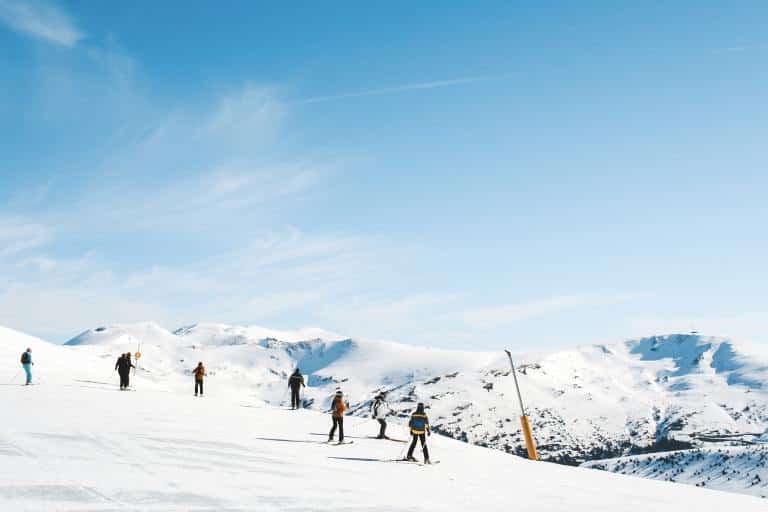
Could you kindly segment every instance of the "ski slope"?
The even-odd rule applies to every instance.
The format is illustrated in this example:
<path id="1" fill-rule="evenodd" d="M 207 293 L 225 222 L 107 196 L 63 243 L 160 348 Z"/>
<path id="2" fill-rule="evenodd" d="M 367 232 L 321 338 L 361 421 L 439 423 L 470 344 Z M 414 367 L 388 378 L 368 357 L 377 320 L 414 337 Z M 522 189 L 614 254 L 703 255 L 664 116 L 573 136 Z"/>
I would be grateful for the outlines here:
<path id="1" fill-rule="evenodd" d="M 138 373 L 133 392 L 119 392 L 114 383 L 101 384 L 97 377 L 111 358 L 46 343 L 6 330 L 0 330 L 0 366 L 7 373 L 16 367 L 20 350 L 32 346 L 40 383 L 34 386 L 0 385 L 0 406 L 6 413 L 0 429 L 0 510 L 29 511 L 224 511 L 228 510 L 299 511 L 360 511 L 507 510 L 511 506 L 526 511 L 673 511 L 683 503 L 701 512 L 734 508 L 744 512 L 763 510 L 766 504 L 761 499 L 547 463 L 535 463 L 507 454 L 434 435 L 429 440 L 433 458 L 442 461 L 436 466 L 422 466 L 386 461 L 402 456 L 404 444 L 364 438 L 377 432 L 375 424 L 363 418 L 347 417 L 346 431 L 355 444 L 338 446 L 322 444 L 329 426 L 329 416 L 313 410 L 289 411 L 240 394 L 211 377 L 204 398 L 195 398 L 188 387 L 173 390 L 151 375 Z M 402 427 L 392 427 L 391 435 L 406 436 Z"/>
<path id="2" fill-rule="evenodd" d="M 46 399 L 58 405 L 61 394 L 91 394 L 120 404 L 140 396 L 164 411 L 156 416 L 147 413 L 144 418 L 174 427 L 174 420 L 162 414 L 185 416 L 188 411 L 174 411 L 176 396 L 185 404 L 192 393 L 191 369 L 201 360 L 208 368 L 204 415 L 212 414 L 224 423 L 259 424 L 260 437 L 280 438 L 283 430 L 297 440 L 327 430 L 327 418 L 303 410 L 284 419 L 307 417 L 310 427 L 279 423 L 281 411 L 274 408 L 287 404 L 287 375 L 298 365 L 304 371 L 308 386 L 304 392 L 305 406 L 315 411 L 326 410 L 335 388 L 342 387 L 352 403 L 353 423 L 367 424 L 369 435 L 377 430 L 364 420 L 372 395 L 386 389 L 395 414 L 391 422 L 403 424 L 418 401 L 425 401 L 435 430 L 453 438 L 514 453 L 523 453 L 513 386 L 504 354 L 439 350 L 380 342 L 351 340 L 319 329 L 285 332 L 260 328 L 205 324 L 185 327 L 172 333 L 154 324 L 96 327 L 81 334 L 62 347 L 0 328 L 1 379 L 13 380 L 21 350 L 31 345 L 36 363 L 35 378 L 42 385 L 22 391 L 49 395 L 38 406 L 47 409 Z M 700 447 L 700 434 L 714 435 L 764 431 L 768 423 L 766 367 L 762 356 L 722 339 L 693 336 L 668 336 L 540 354 L 516 355 L 521 367 L 520 379 L 531 413 L 541 453 L 550 460 L 581 461 L 628 455 L 636 448 L 664 448 L 664 443 L 681 442 Z M 133 378 L 134 393 L 118 394 L 114 362 L 119 353 L 142 351 L 139 369 Z M 753 474 L 733 471 L 732 480 L 714 479 L 706 487 L 765 496 L 766 478 L 752 485 Z M 669 479 L 669 473 L 649 470 L 632 473 L 647 478 Z M 361 440 L 349 447 L 322 447 L 356 451 L 372 441 Z M 358 458 L 393 458 L 393 454 L 357 454 Z M 150 426 L 128 422 L 125 431 L 139 431 Z M 220 428 L 195 417 L 202 431 Z M 452 449 L 474 451 L 463 444 L 451 445 Z M 0 386 L 1 392 L 18 391 L 12 386 Z M 680 482 L 696 484 L 699 480 L 679 478 Z M 616 466 L 594 465 L 614 471 Z M 482 456 L 493 458 L 503 453 Z"/>

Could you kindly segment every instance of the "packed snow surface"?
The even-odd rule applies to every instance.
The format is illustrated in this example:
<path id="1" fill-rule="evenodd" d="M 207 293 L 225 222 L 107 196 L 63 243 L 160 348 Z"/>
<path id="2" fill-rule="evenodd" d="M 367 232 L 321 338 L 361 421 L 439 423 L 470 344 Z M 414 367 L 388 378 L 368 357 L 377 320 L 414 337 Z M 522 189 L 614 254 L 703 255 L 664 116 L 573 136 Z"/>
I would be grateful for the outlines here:
<path id="1" fill-rule="evenodd" d="M 152 323 L 92 328 L 61 347 L 0 328 L 0 377 L 8 384 L 21 382 L 19 357 L 24 347 L 33 347 L 36 387 L 0 386 L 0 407 L 13 413 L 0 430 L 0 475 L 0 510 L 433 510 L 501 509 L 513 502 L 527 510 L 671 510 L 675 502 L 695 503 L 698 510 L 715 510 L 738 502 L 747 511 L 766 503 L 732 495 L 729 501 L 707 490 L 543 463 L 533 464 L 502 452 L 523 453 L 513 384 L 505 354 L 436 350 L 389 343 L 351 340 L 319 329 L 285 332 L 258 328 L 200 324 L 170 332 Z M 542 455 L 547 459 L 577 463 L 592 459 L 632 455 L 631 450 L 669 443 L 699 443 L 702 437 L 756 431 L 755 442 L 768 426 L 766 360 L 726 339 L 676 335 L 534 355 L 515 354 L 521 370 L 520 380 Z M 418 401 L 425 401 L 435 430 L 470 444 L 433 435 L 430 442 L 439 466 L 421 467 L 381 461 L 401 456 L 402 444 L 362 439 L 344 447 L 318 444 L 329 426 L 324 411 L 337 387 L 344 389 L 356 417 L 347 418 L 347 433 L 359 438 L 376 433 L 376 425 L 365 418 L 374 393 L 389 390 L 394 434 L 406 437 L 402 426 Z M 142 352 L 131 392 L 118 392 L 114 363 L 120 352 Z M 285 411 L 288 375 L 297 365 L 303 369 L 308 387 L 304 391 L 304 411 Z M 209 370 L 205 399 L 193 398 L 191 370 L 202 360 Z M 722 487 L 764 496 L 764 483 Z M 636 472 L 641 476 L 664 479 L 658 471 Z M 487 450 L 472 443 L 504 450 Z"/>

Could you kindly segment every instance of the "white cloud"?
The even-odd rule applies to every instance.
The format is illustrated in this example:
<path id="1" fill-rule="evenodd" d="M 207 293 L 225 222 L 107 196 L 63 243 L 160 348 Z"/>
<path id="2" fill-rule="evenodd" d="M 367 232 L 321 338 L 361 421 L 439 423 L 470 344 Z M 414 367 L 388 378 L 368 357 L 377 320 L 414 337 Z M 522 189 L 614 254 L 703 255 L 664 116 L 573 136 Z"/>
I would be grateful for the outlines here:
<path id="1" fill-rule="evenodd" d="M 201 127 L 204 134 L 208 136 L 235 138 L 250 141 L 262 138 L 266 135 L 273 133 L 274 125 L 284 117 L 284 105 L 276 98 L 271 88 L 248 83 L 240 90 L 223 95 L 219 98 L 214 110 L 210 114 Z"/>
<path id="2" fill-rule="evenodd" d="M 295 102 L 299 104 L 307 104 L 318 103 L 360 97 L 389 94 L 418 90 L 433 89 L 467 84 L 482 81 L 488 78 L 478 76 L 476 77 L 468 77 L 456 79 L 442 80 L 414 83 L 410 83 L 393 86 L 340 94 L 336 95 L 320 96 L 308 98 L 301 100 Z"/>
<path id="3" fill-rule="evenodd" d="M 49 229 L 45 226 L 41 224 L 32 222 L 27 222 L 16 219 L 4 219 L 0 218 L 0 258 L 5 257 L 29 250 L 40 246 L 48 240 L 49 236 Z"/>
<path id="4" fill-rule="evenodd" d="M 154 265 L 129 272 L 121 271 L 111 262 L 93 255 L 74 260 L 57 260 L 43 256 L 30 257 L 13 264 L 0 264 L 0 324 L 39 334 L 48 334 L 62 340 L 96 324 L 153 320 L 170 329 L 189 322 L 206 321 L 273 324 L 272 319 L 292 314 L 309 322 L 314 305 L 341 300 L 349 291 L 349 279 L 359 282 L 361 276 L 371 271 L 371 251 L 364 241 L 342 238 L 310 236 L 293 229 L 242 242 L 243 247 L 206 257 L 186 258 L 180 265 Z"/>
<path id="5" fill-rule="evenodd" d="M 564 311 L 582 308 L 611 305 L 630 300 L 633 296 L 623 295 L 611 295 L 607 296 L 593 295 L 560 295 L 543 299 L 520 303 L 476 309 L 464 312 L 461 316 L 466 324 L 475 328 L 495 328 L 513 324 L 525 319 L 559 313 Z"/>
<path id="6" fill-rule="evenodd" d="M 55 44 L 68 47 L 73 47 L 86 36 L 77 27 L 69 15 L 53 4 L 38 0 L 0 0 L 0 21 L 17 31 L 42 40 Z"/>

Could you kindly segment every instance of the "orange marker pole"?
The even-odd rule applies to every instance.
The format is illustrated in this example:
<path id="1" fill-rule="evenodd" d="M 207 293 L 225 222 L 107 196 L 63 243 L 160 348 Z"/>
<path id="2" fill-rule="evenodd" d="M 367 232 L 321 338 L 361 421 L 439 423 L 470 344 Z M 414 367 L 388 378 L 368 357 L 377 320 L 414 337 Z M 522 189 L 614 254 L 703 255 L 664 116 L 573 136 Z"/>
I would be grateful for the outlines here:
<path id="1" fill-rule="evenodd" d="M 538 461 L 539 457 L 537 451 L 529 420 L 525 412 L 522 398 L 516 373 L 516 369 L 510 352 L 509 350 L 505 350 L 508 356 L 511 367 L 521 412 L 521 417 L 520 417 L 522 432 L 525 440 L 528 457 L 529 459 Z"/>

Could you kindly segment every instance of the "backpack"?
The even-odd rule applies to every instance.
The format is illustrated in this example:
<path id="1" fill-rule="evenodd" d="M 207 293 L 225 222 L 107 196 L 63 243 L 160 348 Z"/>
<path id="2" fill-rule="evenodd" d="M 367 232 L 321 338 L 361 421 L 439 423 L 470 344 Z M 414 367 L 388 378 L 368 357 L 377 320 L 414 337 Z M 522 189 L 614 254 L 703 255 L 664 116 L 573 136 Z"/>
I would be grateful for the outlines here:
<path id="1" fill-rule="evenodd" d="M 21 357 L 21 363 L 24 364 L 29 364 L 30 362 L 30 356 L 28 352 L 24 352 Z"/>

